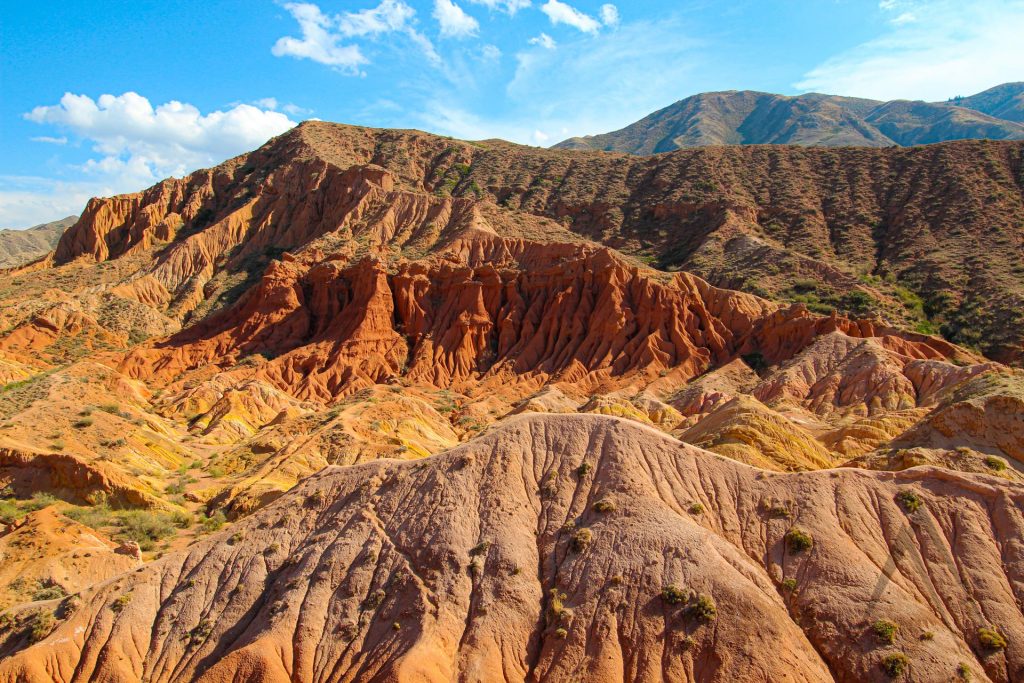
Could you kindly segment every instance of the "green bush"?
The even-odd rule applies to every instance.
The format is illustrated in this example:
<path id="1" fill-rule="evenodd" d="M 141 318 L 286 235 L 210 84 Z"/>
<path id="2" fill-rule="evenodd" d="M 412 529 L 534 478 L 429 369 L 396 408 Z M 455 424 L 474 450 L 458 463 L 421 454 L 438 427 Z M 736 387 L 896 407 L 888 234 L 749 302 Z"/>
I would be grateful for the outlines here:
<path id="1" fill-rule="evenodd" d="M 979 643 L 985 648 L 989 650 L 1003 650 L 1008 646 L 1008 642 L 1005 636 L 995 627 L 984 627 L 979 629 L 978 634 Z"/>
<path id="2" fill-rule="evenodd" d="M 214 532 L 223 527 L 226 522 L 226 518 L 223 512 L 219 510 L 208 516 L 204 515 L 200 517 L 200 523 L 204 531 L 209 532 Z"/>
<path id="3" fill-rule="evenodd" d="M 572 539 L 572 549 L 578 553 L 584 552 L 589 546 L 592 541 L 592 532 L 586 528 L 580 528 L 574 533 Z"/>
<path id="4" fill-rule="evenodd" d="M 813 547 L 813 539 L 810 534 L 796 527 L 794 527 L 787 532 L 785 539 L 790 554 L 795 554 L 809 550 Z"/>
<path id="5" fill-rule="evenodd" d="M 88 417 L 80 419 L 73 423 L 73 426 L 78 429 L 83 429 L 91 426 L 95 423 L 93 419 Z"/>
<path id="6" fill-rule="evenodd" d="M 131 510 L 120 513 L 118 522 L 121 529 L 121 535 L 129 540 L 137 542 L 142 550 L 151 550 L 157 541 L 175 534 L 175 525 L 170 515 L 152 512 L 147 510 Z"/>
<path id="7" fill-rule="evenodd" d="M 896 678 L 901 676 L 905 673 L 909 667 L 909 660 L 907 656 L 901 652 L 886 655 L 882 660 L 881 665 L 884 671 L 892 678 Z"/>
<path id="8" fill-rule="evenodd" d="M 906 512 L 911 513 L 916 512 L 923 504 L 923 500 L 914 491 L 908 490 L 903 490 L 898 493 L 896 497 L 897 502 L 901 505 Z"/>
<path id="9" fill-rule="evenodd" d="M 711 597 L 703 594 L 698 594 L 693 596 L 687 608 L 687 613 L 691 616 L 703 622 L 709 622 L 715 619 L 717 615 L 717 609 L 716 605 Z"/>
<path id="10" fill-rule="evenodd" d="M 669 604 L 674 605 L 680 604 L 686 601 L 689 597 L 687 592 L 680 588 L 672 584 L 669 584 L 664 586 L 661 593 L 661 597 L 663 601 Z"/>
<path id="11" fill-rule="evenodd" d="M 578 477 L 583 478 L 591 471 L 592 467 L 589 463 L 583 463 L 577 468 L 576 472 Z"/>
<path id="12" fill-rule="evenodd" d="M 879 619 L 872 625 L 872 629 L 878 639 L 885 644 L 891 644 L 895 643 L 896 637 L 899 627 L 894 622 L 884 619 Z"/>
<path id="13" fill-rule="evenodd" d="M 1007 465 L 1006 461 L 995 456 L 986 456 L 983 463 L 990 469 L 997 472 L 1002 472 L 1007 469 Z"/>
<path id="14" fill-rule="evenodd" d="M 56 625 L 56 618 L 51 611 L 41 610 L 35 613 L 29 633 L 29 639 L 31 643 L 35 643 L 44 639 L 52 632 Z"/>
<path id="15" fill-rule="evenodd" d="M 798 585 L 796 579 L 792 578 L 784 579 L 781 584 L 784 590 L 788 592 L 792 592 L 795 591 Z"/>
<path id="16" fill-rule="evenodd" d="M 593 511 L 600 513 L 606 513 L 613 512 L 617 509 L 614 501 L 607 499 L 602 499 L 593 504 Z"/>
<path id="17" fill-rule="evenodd" d="M 704 504 L 697 502 L 690 504 L 688 509 L 690 514 L 697 515 L 703 514 L 705 510 Z"/>

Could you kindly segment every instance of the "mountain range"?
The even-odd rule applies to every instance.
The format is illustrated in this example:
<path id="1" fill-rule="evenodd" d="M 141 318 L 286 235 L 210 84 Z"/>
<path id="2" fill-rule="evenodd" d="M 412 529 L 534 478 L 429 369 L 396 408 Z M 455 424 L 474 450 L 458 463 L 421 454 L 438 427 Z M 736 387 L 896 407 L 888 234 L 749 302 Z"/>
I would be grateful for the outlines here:
<path id="1" fill-rule="evenodd" d="M 588 149 L 648 155 L 684 148 L 717 145 L 785 144 L 808 146 L 860 146 L 871 147 L 908 146 L 963 139 L 1024 140 L 1024 82 L 1003 84 L 969 97 L 959 97 L 940 103 L 900 100 L 886 102 L 813 93 L 797 96 L 787 96 L 751 91 L 732 91 L 705 93 L 689 97 L 656 112 L 618 131 L 597 135 L 571 138 L 554 146 L 563 149 Z"/>
<path id="2" fill-rule="evenodd" d="M 241 156 L 135 193 L 91 200 L 46 256 L 0 272 L 0 683 L 103 681 L 598 681 L 1020 681 L 1024 675 L 1024 396 L 1021 246 L 1024 241 L 1024 141 L 965 140 L 913 147 L 729 146 L 679 150 L 655 156 L 532 147 L 310 121 Z"/>
<path id="3" fill-rule="evenodd" d="M 60 220 L 38 225 L 25 229 L 10 229 L 0 230 L 0 268 L 18 266 L 44 256 L 54 248 L 65 230 L 76 222 L 78 216 L 70 216 Z"/>

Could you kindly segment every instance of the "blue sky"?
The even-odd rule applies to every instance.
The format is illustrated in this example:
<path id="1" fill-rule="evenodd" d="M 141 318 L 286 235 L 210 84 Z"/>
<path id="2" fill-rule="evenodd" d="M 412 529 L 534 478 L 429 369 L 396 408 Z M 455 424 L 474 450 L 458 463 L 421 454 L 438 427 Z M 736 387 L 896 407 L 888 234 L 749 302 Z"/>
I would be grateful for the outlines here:
<path id="1" fill-rule="evenodd" d="M 141 0 L 37 0 L 4 4 L 0 23 L 0 227 L 22 227 L 80 212 L 88 197 L 139 190 L 169 175 L 180 175 L 255 147 L 303 119 L 314 118 L 381 127 L 411 127 L 468 139 L 498 137 L 545 147 L 569 136 L 611 131 L 690 94 L 711 90 L 752 89 L 791 94 L 812 91 L 869 97 L 939 100 L 1024 78 L 1024 0 L 751 0 L 747 1 L 455 0 L 318 0 L 311 2 L 180 0 L 173 3 Z"/>

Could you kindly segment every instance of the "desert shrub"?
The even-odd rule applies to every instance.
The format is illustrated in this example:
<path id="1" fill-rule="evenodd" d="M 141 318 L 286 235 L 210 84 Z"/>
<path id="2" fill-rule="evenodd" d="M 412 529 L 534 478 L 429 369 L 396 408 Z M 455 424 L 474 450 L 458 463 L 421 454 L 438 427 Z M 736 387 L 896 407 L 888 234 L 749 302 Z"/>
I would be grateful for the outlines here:
<path id="1" fill-rule="evenodd" d="M 32 601 L 43 601 L 48 600 L 61 599 L 67 596 L 67 593 L 60 585 L 54 584 L 49 586 L 42 586 L 33 592 L 32 597 Z"/>
<path id="2" fill-rule="evenodd" d="M 586 528 L 580 528 L 574 533 L 572 539 L 572 549 L 579 553 L 585 551 L 592 541 L 592 532 Z"/>
<path id="3" fill-rule="evenodd" d="M 1001 472 L 1007 470 L 1007 465 L 1006 461 L 995 456 L 986 456 L 983 463 L 990 469 L 997 472 Z"/>
<path id="4" fill-rule="evenodd" d="M 691 599 L 687 607 L 687 613 L 694 618 L 704 622 L 709 622 L 715 619 L 717 615 L 717 607 L 713 600 L 710 596 L 702 594 L 695 594 Z"/>
<path id="5" fill-rule="evenodd" d="M 214 532 L 223 527 L 226 522 L 226 518 L 223 512 L 218 510 L 211 515 L 204 515 L 200 517 L 200 523 L 204 531 L 209 532 Z"/>
<path id="6" fill-rule="evenodd" d="M 94 424 L 94 420 L 90 417 L 85 417 L 74 422 L 73 425 L 76 429 L 83 429 L 91 426 Z"/>
<path id="7" fill-rule="evenodd" d="M 369 611 L 377 609 L 384 601 L 386 597 L 386 592 L 381 589 L 377 589 L 368 595 L 362 603 L 363 609 Z"/>
<path id="8" fill-rule="evenodd" d="M 897 502 L 901 505 L 906 512 L 911 513 L 917 511 L 923 504 L 923 502 L 919 495 L 910 490 L 903 490 L 898 493 L 896 497 Z"/>
<path id="9" fill-rule="evenodd" d="M 0 500 L 0 523 L 5 524 L 12 524 L 24 515 L 24 511 L 14 502 L 10 500 Z"/>
<path id="10" fill-rule="evenodd" d="M 686 591 L 672 584 L 668 584 L 663 587 L 661 594 L 662 600 L 668 604 L 675 605 L 681 604 L 687 600 L 689 595 Z"/>
<path id="11" fill-rule="evenodd" d="M 995 627 L 984 627 L 979 629 L 978 634 L 979 643 L 985 648 L 989 650 L 1001 650 L 1006 648 L 1008 644 L 1006 637 Z"/>
<path id="12" fill-rule="evenodd" d="M 127 593 L 120 596 L 111 603 L 109 607 L 114 613 L 119 613 L 131 602 L 131 593 Z"/>
<path id="13" fill-rule="evenodd" d="M 58 498 L 48 493 L 42 492 L 37 492 L 21 506 L 27 511 L 35 511 L 43 509 L 52 505 L 58 502 Z"/>
<path id="14" fill-rule="evenodd" d="M 583 463 L 577 468 L 576 473 L 580 478 L 584 477 L 591 471 L 592 467 L 589 463 Z"/>
<path id="15" fill-rule="evenodd" d="M 962 681 L 970 682 L 973 678 L 973 674 L 972 670 L 968 664 L 964 662 L 960 662 L 957 668 L 957 672 L 958 678 Z"/>
<path id="16" fill-rule="evenodd" d="M 159 540 L 174 535 L 175 527 L 170 515 L 158 513 L 146 510 L 130 510 L 119 513 L 118 520 L 122 536 L 139 544 L 140 548 L 144 550 L 151 550 Z"/>
<path id="17" fill-rule="evenodd" d="M 568 635 L 567 629 L 563 627 L 560 627 L 555 630 L 555 636 L 560 639 L 565 639 Z"/>
<path id="18" fill-rule="evenodd" d="M 51 450 L 58 451 L 63 451 L 66 447 L 66 443 L 61 440 L 56 440 L 50 443 Z"/>
<path id="19" fill-rule="evenodd" d="M 931 631 L 924 631 L 919 637 L 920 640 L 925 641 L 930 641 L 934 640 L 935 634 Z"/>
<path id="20" fill-rule="evenodd" d="M 703 514 L 705 510 L 704 504 L 697 502 L 690 504 L 688 509 L 690 514 L 696 515 Z"/>
<path id="21" fill-rule="evenodd" d="M 606 513 L 613 512 L 617 509 L 614 501 L 607 499 L 602 499 L 593 504 L 593 511 L 600 513 Z"/>
<path id="22" fill-rule="evenodd" d="M 189 639 L 192 644 L 200 643 L 209 638 L 213 630 L 213 623 L 206 619 L 202 619 L 189 633 Z"/>
<path id="23" fill-rule="evenodd" d="M 787 532 L 785 539 L 790 554 L 795 554 L 809 550 L 813 547 L 813 539 L 810 534 L 796 527 L 794 527 Z"/>
<path id="24" fill-rule="evenodd" d="M 907 656 L 901 652 L 897 652 L 885 656 L 881 661 L 881 667 L 890 677 L 895 678 L 903 675 L 909 667 L 909 660 Z"/>
<path id="25" fill-rule="evenodd" d="M 492 544 L 488 541 L 482 541 L 469 551 L 470 556 L 476 556 L 486 554 L 490 548 Z"/>
<path id="26" fill-rule="evenodd" d="M 895 642 L 897 633 L 899 628 L 897 624 L 889 620 L 883 619 L 879 619 L 872 624 L 872 630 L 880 642 L 891 645 Z"/>
<path id="27" fill-rule="evenodd" d="M 44 639 L 52 632 L 56 625 L 56 619 L 54 615 L 51 611 L 41 610 L 34 614 L 31 626 L 29 630 L 29 638 L 30 642 L 35 643 Z"/>
<path id="28" fill-rule="evenodd" d="M 401 623 L 396 621 L 392 623 L 392 630 L 397 631 L 401 629 Z"/>
<path id="29" fill-rule="evenodd" d="M 781 584 L 784 590 L 788 592 L 792 592 L 795 591 L 798 585 L 796 579 L 792 578 L 784 579 Z"/>
<path id="30" fill-rule="evenodd" d="M 106 413 L 115 415 L 120 413 L 120 406 L 116 404 L 102 404 L 98 406 L 99 410 Z"/>

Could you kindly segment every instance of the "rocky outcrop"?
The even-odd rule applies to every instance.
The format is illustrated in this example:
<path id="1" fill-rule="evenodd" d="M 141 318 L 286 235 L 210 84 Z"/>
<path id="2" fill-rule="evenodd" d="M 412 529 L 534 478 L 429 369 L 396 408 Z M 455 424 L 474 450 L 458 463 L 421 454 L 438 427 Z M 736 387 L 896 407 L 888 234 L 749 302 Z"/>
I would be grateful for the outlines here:
<path id="1" fill-rule="evenodd" d="M 917 681 L 946 683 L 964 666 L 976 680 L 1008 682 L 1024 674 L 1024 620 L 1019 613 L 1023 500 L 1019 488 L 993 478 L 924 468 L 896 474 L 848 470 L 790 475 L 766 474 L 689 446 L 631 422 L 597 416 L 524 416 L 445 455 L 420 463 L 379 462 L 326 470 L 229 531 L 81 594 L 79 607 L 47 638 L 0 663 L 0 680 L 29 682 L 82 680 L 223 681 L 359 680 L 446 681 L 455 679 L 566 680 L 582 675 L 590 681 L 724 680 L 887 681 L 886 663 L 899 658 Z M 1007 645 L 994 648 L 982 629 L 1002 634 Z M 895 625 L 891 638 L 872 626 L 883 619 Z"/>

